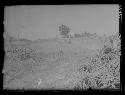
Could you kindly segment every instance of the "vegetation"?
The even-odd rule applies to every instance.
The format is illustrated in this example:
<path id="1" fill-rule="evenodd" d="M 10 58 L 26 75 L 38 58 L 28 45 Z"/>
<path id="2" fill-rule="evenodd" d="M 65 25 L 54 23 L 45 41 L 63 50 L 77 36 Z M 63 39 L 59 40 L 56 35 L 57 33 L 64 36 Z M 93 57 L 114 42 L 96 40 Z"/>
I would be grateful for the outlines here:
<path id="1" fill-rule="evenodd" d="M 78 80 L 76 86 L 73 88 L 78 89 L 84 89 L 89 87 L 92 88 L 104 88 L 108 87 L 113 88 L 118 88 L 119 90 L 120 78 L 120 59 L 121 51 L 120 38 L 117 37 L 119 36 L 113 36 L 112 39 L 108 40 L 107 38 L 106 42 L 101 50 L 98 50 L 98 53 L 96 54 L 90 58 L 87 59 L 91 59 L 87 63 L 78 65 L 77 69 L 75 70 L 78 72 L 82 79 L 80 79 Z M 30 47 L 22 45 L 18 46 L 19 45 L 11 45 L 11 44 L 7 46 L 5 51 L 6 53 L 5 59 L 7 60 L 6 63 L 7 69 L 4 73 L 8 76 L 10 75 L 13 77 L 10 79 L 19 78 L 19 76 L 23 77 L 23 75 L 29 75 L 29 71 L 32 75 L 33 74 L 38 71 L 41 67 L 41 63 L 47 61 L 48 54 L 42 52 L 40 53 L 36 52 L 35 50 Z M 63 56 L 63 52 L 59 52 L 61 53 L 56 55 L 57 59 L 55 62 L 63 61 L 68 57 Z M 66 31 L 65 32 L 61 34 L 67 36 L 69 32 L 69 28 L 67 28 L 64 26 L 63 25 L 61 30 Z M 117 43 L 115 47 L 111 44 L 111 40 L 116 41 Z M 94 82 L 95 84 L 92 83 Z M 63 29 L 64 27 L 64 30 Z M 118 38 L 115 38 L 116 37 Z M 109 45 L 110 44 L 112 45 Z M 83 59 L 83 56 L 82 57 Z"/>
<path id="2" fill-rule="evenodd" d="M 80 76 L 85 75 L 90 76 L 94 81 L 95 83 L 94 88 L 105 88 L 116 89 L 120 89 L 120 62 L 120 52 L 119 48 L 116 48 L 110 45 L 107 44 L 103 46 L 105 47 L 100 50 L 99 51 L 96 55 L 92 57 L 90 61 L 86 64 L 80 65 L 78 69 L 78 72 L 82 75 Z M 78 87 L 80 88 L 84 88 L 82 86 L 83 83 L 81 82 Z M 89 87 L 94 87 L 90 85 L 89 85 Z M 119 47 L 118 45 L 117 47 Z"/>
<path id="3" fill-rule="evenodd" d="M 69 36 L 70 28 L 68 26 L 61 24 L 63 25 L 59 26 L 60 36 L 61 34 L 64 38 L 68 38 Z"/>
<path id="4" fill-rule="evenodd" d="M 82 37 L 82 35 L 78 34 L 75 33 L 74 36 L 76 38 Z"/>

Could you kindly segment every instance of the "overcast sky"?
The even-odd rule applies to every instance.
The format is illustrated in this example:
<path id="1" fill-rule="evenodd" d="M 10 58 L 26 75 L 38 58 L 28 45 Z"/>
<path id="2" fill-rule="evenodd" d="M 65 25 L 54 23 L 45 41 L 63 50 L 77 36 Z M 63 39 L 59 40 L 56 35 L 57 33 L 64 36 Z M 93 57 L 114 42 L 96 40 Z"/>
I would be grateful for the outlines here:
<path id="1" fill-rule="evenodd" d="M 59 26 L 62 24 L 69 26 L 71 30 L 71 34 L 76 33 L 81 33 L 85 31 L 93 33 L 97 33 L 101 35 L 108 34 L 110 35 L 111 34 L 119 31 L 119 22 L 118 15 L 119 17 L 118 9 L 118 5 L 60 5 L 55 5 L 47 6 L 43 5 L 45 6 L 30 6 L 8 7 L 6 11 L 6 22 L 8 26 L 8 31 L 10 31 L 14 34 L 12 35 L 17 35 L 18 33 L 22 36 L 31 38 L 32 39 L 54 37 L 59 34 Z"/>

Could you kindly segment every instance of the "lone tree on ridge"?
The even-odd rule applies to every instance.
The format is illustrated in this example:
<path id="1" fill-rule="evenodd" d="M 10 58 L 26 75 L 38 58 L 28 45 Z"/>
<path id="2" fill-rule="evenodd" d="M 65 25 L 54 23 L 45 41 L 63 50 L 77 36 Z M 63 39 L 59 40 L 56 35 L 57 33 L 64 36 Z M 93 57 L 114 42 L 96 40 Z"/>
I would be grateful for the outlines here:
<path id="1" fill-rule="evenodd" d="M 64 37 L 62 38 L 68 38 L 69 36 L 70 28 L 68 26 L 61 24 L 63 25 L 59 26 L 60 35 Z"/>

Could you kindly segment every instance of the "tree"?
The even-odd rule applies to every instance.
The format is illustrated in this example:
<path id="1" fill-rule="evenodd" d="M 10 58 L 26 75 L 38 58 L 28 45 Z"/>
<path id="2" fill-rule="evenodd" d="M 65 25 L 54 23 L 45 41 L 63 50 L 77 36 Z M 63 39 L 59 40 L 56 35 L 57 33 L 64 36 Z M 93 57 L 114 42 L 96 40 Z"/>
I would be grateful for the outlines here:
<path id="1" fill-rule="evenodd" d="M 65 39 L 65 37 L 68 38 L 69 37 L 68 33 L 69 35 L 70 29 L 68 26 L 61 24 L 63 25 L 59 26 L 60 35 L 62 35 Z"/>

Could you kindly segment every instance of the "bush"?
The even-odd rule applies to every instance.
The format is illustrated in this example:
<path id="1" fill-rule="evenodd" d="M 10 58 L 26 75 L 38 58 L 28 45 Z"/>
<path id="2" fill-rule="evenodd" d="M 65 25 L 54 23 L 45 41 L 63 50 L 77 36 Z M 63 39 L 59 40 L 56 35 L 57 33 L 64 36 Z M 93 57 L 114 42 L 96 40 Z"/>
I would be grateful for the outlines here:
<path id="1" fill-rule="evenodd" d="M 81 72 L 85 73 L 87 75 L 92 75 L 93 78 L 97 77 L 99 78 L 94 79 L 94 80 L 96 84 L 95 85 L 95 89 L 96 87 L 99 88 L 105 88 L 109 87 L 109 85 L 108 83 L 111 81 L 113 82 L 110 83 L 110 87 L 114 88 L 111 85 L 114 85 L 116 80 L 120 80 L 120 56 L 118 55 L 113 47 L 111 48 L 112 47 L 108 48 L 110 47 L 104 47 L 103 49 L 99 51 L 96 55 L 92 56 L 92 57 L 89 62 L 89 64 L 84 64 L 79 66 L 78 72 L 80 73 Z"/>
<path id="2" fill-rule="evenodd" d="M 5 52 L 6 54 L 5 58 L 6 56 L 5 61 L 6 63 L 4 65 L 5 69 L 4 67 L 4 75 L 6 76 L 10 76 L 10 79 L 14 79 L 21 78 L 27 75 L 31 74 L 38 73 L 38 69 L 39 71 L 41 67 L 41 64 L 35 63 L 35 61 L 33 61 L 33 58 L 36 56 L 34 56 L 36 52 L 32 48 L 23 46 L 10 46 L 8 49 L 7 47 Z"/>
<path id="3" fill-rule="evenodd" d="M 87 83 L 88 80 L 83 79 L 79 79 L 81 80 L 78 80 L 74 87 L 75 90 L 81 90 L 88 89 L 89 88 L 89 84 L 88 83 L 90 83 L 90 81 Z"/>
<path id="4" fill-rule="evenodd" d="M 82 35 L 80 34 L 76 34 L 75 32 L 74 37 L 77 38 L 82 37 Z"/>
<path id="5" fill-rule="evenodd" d="M 32 57 L 34 50 L 29 47 L 23 46 L 18 46 L 14 45 L 16 46 L 11 46 L 7 48 L 5 52 L 7 56 L 13 57 L 11 58 L 19 61 L 24 61 L 30 59 Z"/>

